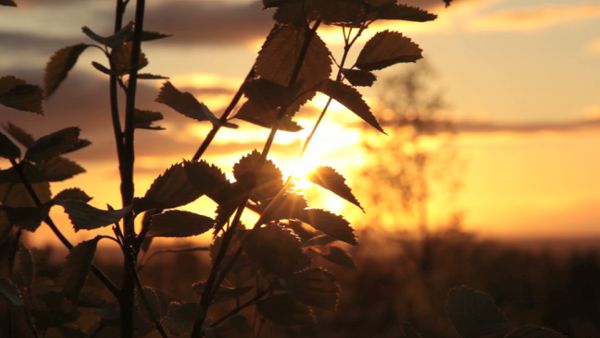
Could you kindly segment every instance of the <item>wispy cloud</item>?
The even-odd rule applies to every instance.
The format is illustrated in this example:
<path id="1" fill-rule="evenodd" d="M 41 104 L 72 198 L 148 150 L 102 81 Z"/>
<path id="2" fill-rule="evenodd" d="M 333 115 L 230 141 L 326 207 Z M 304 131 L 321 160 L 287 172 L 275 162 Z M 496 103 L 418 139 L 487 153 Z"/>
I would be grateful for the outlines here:
<path id="1" fill-rule="evenodd" d="M 543 5 L 519 9 L 492 12 L 488 14 L 483 14 L 476 16 L 474 21 L 470 24 L 470 28 L 477 31 L 531 31 L 544 29 L 558 25 L 592 19 L 600 17 L 600 3 L 593 3 L 565 4 Z"/>

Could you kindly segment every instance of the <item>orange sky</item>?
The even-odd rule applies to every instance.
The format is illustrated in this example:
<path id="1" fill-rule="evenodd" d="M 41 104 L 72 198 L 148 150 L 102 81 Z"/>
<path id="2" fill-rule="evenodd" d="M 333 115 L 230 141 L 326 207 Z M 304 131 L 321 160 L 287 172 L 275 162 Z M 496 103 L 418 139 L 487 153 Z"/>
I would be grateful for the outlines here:
<path id="1" fill-rule="evenodd" d="M 446 223 L 450 204 L 463 214 L 464 227 L 487 236 L 571 236 L 600 235 L 600 181 L 596 177 L 600 167 L 597 151 L 600 145 L 600 130 L 596 121 L 600 114 L 600 4 L 596 1 L 563 1 L 470 0 L 459 1 L 449 9 L 435 8 L 440 18 L 432 24 L 375 27 L 400 29 L 423 47 L 425 57 L 438 73 L 439 85 L 450 104 L 447 115 L 465 124 L 477 122 L 491 127 L 484 130 L 472 129 L 459 134 L 454 141 L 462 164 L 461 187 L 455 201 L 448 201 L 445 192 L 435 186 L 430 205 L 432 223 L 439 225 Z M 248 69 L 268 27 L 268 13 L 262 13 L 248 1 L 200 2 L 177 0 L 165 10 L 160 3 L 148 8 L 150 28 L 181 34 L 176 42 L 148 44 L 145 50 L 151 62 L 149 71 L 170 76 L 175 85 L 192 91 L 213 110 L 220 112 Z M 88 173 L 53 187 L 54 193 L 64 187 L 81 186 L 94 198 L 92 204 L 101 207 L 116 199 L 118 188 L 107 112 L 97 93 L 105 89 L 103 81 L 88 64 L 100 55 L 91 53 L 81 59 L 76 70 L 46 107 L 46 117 L 26 116 L 0 107 L 0 121 L 11 120 L 40 135 L 67 125 L 79 125 L 95 145 L 73 156 L 88 169 Z M 50 53 L 68 43 L 83 40 L 78 28 L 85 23 L 102 33 L 103 27 L 110 27 L 111 2 L 99 1 L 85 4 L 64 0 L 53 3 L 23 0 L 20 7 L 0 11 L 0 45 L 9 46 L 0 58 L 0 74 L 15 74 L 39 83 L 43 66 Z M 168 129 L 157 133 L 140 130 L 137 162 L 138 174 L 137 193 L 142 194 L 153 178 L 170 164 L 191 156 L 208 127 L 177 116 L 167 108 L 148 103 L 149 107 L 162 109 L 167 119 L 161 124 Z M 355 182 L 363 180 L 356 172 L 367 156 L 358 147 L 363 129 L 356 129 L 356 119 L 341 107 L 335 107 L 317 136 L 304 167 L 319 163 L 334 166 Z M 228 169 L 239 156 L 259 147 L 269 131 L 241 123 L 241 130 L 222 132 L 207 158 Z M 184 9 L 199 7 L 198 13 L 219 13 L 223 18 L 237 21 L 214 31 L 222 40 L 186 30 L 169 20 L 169 15 L 176 15 L 178 6 Z M 333 211 L 345 213 L 356 224 L 364 226 L 369 218 L 357 209 L 312 188 L 308 193 Z M 278 139 L 280 165 L 285 168 L 305 132 L 295 135 L 283 132 Z M 140 102 L 150 102 L 156 94 L 157 82 L 144 89 Z M 363 92 L 374 106 L 381 87 L 376 86 Z M 383 79 L 413 65 L 403 65 L 377 74 Z M 329 28 L 320 32 L 326 41 L 333 44 L 337 33 Z M 504 122 L 514 126 L 529 126 L 524 130 L 497 127 Z M 299 122 L 308 127 L 310 114 L 303 114 Z M 583 128 L 561 128 L 574 121 Z M 320 97 L 312 103 L 316 109 L 324 100 Z M 367 130 L 368 137 L 384 137 Z M 57 208 L 56 216 L 68 224 Z M 556 128 L 546 128 L 548 122 L 555 123 Z M 339 53 L 339 46 L 332 46 L 333 53 Z M 367 212 L 373 212 L 373 206 L 366 205 Z M 196 17 L 188 22 L 203 21 Z M 196 203 L 192 208 L 205 207 Z M 79 239 L 90 235 L 81 233 Z"/>

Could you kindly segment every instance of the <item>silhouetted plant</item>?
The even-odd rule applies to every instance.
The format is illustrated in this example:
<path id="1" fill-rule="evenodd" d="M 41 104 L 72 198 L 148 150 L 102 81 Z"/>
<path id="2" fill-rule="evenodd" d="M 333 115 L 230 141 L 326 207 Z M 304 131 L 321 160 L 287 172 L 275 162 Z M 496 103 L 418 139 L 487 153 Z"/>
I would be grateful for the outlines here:
<path id="1" fill-rule="evenodd" d="M 92 63 L 94 68 L 108 77 L 111 115 L 121 182 L 121 208 L 102 210 L 88 204 L 90 197 L 80 188 L 68 189 L 51 196 L 49 182 L 63 181 L 85 171 L 82 167 L 62 156 L 90 145 L 75 127 L 65 128 L 36 139 L 15 125 L 7 124 L 0 136 L 0 156 L 9 160 L 11 167 L 1 172 L 2 211 L 1 220 L 2 232 L 11 244 L 8 278 L 0 279 L 0 292 L 25 319 L 33 336 L 52 334 L 70 337 L 96 335 L 109 326 L 120 326 L 121 337 L 143 336 L 154 330 L 161 336 L 222 337 L 258 336 L 264 321 L 308 332 L 321 311 L 335 311 L 339 291 L 334 275 L 314 263 L 313 257 L 317 255 L 345 266 L 353 263 L 345 250 L 329 245 L 337 240 L 355 246 L 357 241 L 352 228 L 342 216 L 317 208 L 310 208 L 304 198 L 268 157 L 278 130 L 297 131 L 301 128 L 293 119 L 303 105 L 319 93 L 329 96 L 301 150 L 302 157 L 333 100 L 338 101 L 376 130 L 384 131 L 356 87 L 372 85 L 377 80 L 373 72 L 399 63 L 414 62 L 422 57 L 419 46 L 400 33 L 386 30 L 377 33 L 366 42 L 351 67 L 347 56 L 362 34 L 377 20 L 431 21 L 436 16 L 419 8 L 399 4 L 394 0 L 263 0 L 265 8 L 275 8 L 275 23 L 245 80 L 220 118 L 190 93 L 179 91 L 170 81 L 163 84 L 156 100 L 191 119 L 212 124 L 212 129 L 191 160 L 174 164 L 157 177 L 143 196 L 134 197 L 135 129 L 161 129 L 153 123 L 162 119 L 162 114 L 140 108 L 136 102 L 138 80 L 162 80 L 166 77 L 140 72 L 149 63 L 141 48 L 142 43 L 169 36 L 144 29 L 145 0 L 136 0 L 134 22 L 124 25 L 123 18 L 129 0 L 117 0 L 114 29 L 111 35 L 103 36 L 84 26 L 83 32 L 91 41 L 65 47 L 57 51 L 48 62 L 44 79 L 45 99 L 49 98 L 66 78 L 81 54 L 91 48 L 101 51 L 107 60 Z M 212 263 L 208 278 L 193 285 L 199 296 L 197 300 L 172 300 L 160 291 L 145 286 L 138 274 L 140 253 L 149 251 L 153 238 L 194 236 L 213 231 L 214 241 L 210 248 Z M 262 151 L 253 150 L 233 167 L 234 181 L 230 181 L 219 168 L 201 159 L 221 128 L 238 128 L 231 120 L 243 120 L 271 130 Z M 36 278 L 32 255 L 20 242 L 21 231 L 33 231 L 45 222 L 69 251 L 57 280 Z M 0 79 L 0 103 L 9 107 L 42 114 L 42 89 L 9 76 Z M 122 250 L 123 268 L 121 285 L 117 285 L 92 263 L 100 240 L 115 241 Z M 100 235 L 73 246 L 49 215 L 49 209 L 58 205 L 65 209 L 76 231 L 110 228 L 114 235 Z M 361 207 L 342 175 L 332 168 L 323 165 L 310 177 L 314 183 Z M 340 59 L 335 58 L 317 32 L 322 25 L 337 26 L 342 33 L 344 49 Z M 176 209 L 205 196 L 219 205 L 213 218 Z M 84 288 L 89 269 L 114 297 L 114 301 L 99 299 Z M 84 307 L 95 308 L 99 322 L 91 333 L 78 325 Z M 253 328 L 241 312 L 253 305 L 261 319 Z M 260 215 L 255 224 L 247 228 L 240 222 L 246 208 Z M 118 90 L 125 94 L 124 110 L 120 109 Z M 218 302 L 231 307 L 226 311 L 214 310 Z M 134 227 L 137 215 L 142 217 L 139 232 Z M 0 4 L 15 5 L 11 0 L 4 0 Z"/>

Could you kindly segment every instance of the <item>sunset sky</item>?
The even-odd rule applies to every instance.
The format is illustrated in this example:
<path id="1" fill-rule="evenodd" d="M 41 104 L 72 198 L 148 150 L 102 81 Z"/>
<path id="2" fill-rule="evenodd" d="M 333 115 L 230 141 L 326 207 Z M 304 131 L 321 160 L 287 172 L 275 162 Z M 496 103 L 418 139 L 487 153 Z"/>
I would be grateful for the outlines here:
<path id="1" fill-rule="evenodd" d="M 409 36 L 423 48 L 425 58 L 437 73 L 437 84 L 449 104 L 444 116 L 455 120 L 459 133 L 454 141 L 461 163 L 461 188 L 454 203 L 463 216 L 464 227 L 487 236 L 514 237 L 522 236 L 543 237 L 600 235 L 600 85 L 600 2 L 593 0 L 461 0 L 444 10 L 441 1 L 413 1 L 440 15 L 436 22 L 420 24 L 376 24 L 360 41 L 383 29 L 399 30 Z M 243 0 L 148 1 L 146 28 L 172 34 L 173 38 L 146 44 L 143 48 L 150 61 L 147 71 L 168 76 L 177 87 L 192 92 L 215 112 L 221 112 L 244 77 L 271 26 L 271 11 L 263 11 L 259 2 Z M 80 59 L 75 70 L 47 103 L 44 117 L 0 107 L 0 122 L 11 121 L 39 136 L 68 125 L 81 126 L 83 136 L 93 141 L 92 146 L 71 157 L 87 168 L 87 173 L 52 188 L 57 193 L 62 187 L 81 186 L 95 199 L 91 203 L 102 208 L 107 203 L 117 204 L 118 181 L 107 100 L 107 81 L 89 65 L 102 56 L 91 50 Z M 86 41 L 80 29 L 85 24 L 101 35 L 109 35 L 113 22 L 113 2 L 105 0 L 17 0 L 18 8 L 0 7 L 0 75 L 15 75 L 40 84 L 46 61 L 54 51 L 66 45 Z M 164 112 L 165 120 L 160 123 L 167 130 L 157 132 L 141 130 L 137 134 L 137 195 L 142 195 L 152 179 L 172 163 L 191 157 L 210 126 L 178 116 L 170 109 L 152 102 L 161 82 L 144 82 L 138 106 Z M 353 182 L 362 180 L 356 173 L 367 157 L 359 146 L 363 137 L 386 138 L 373 130 L 357 128 L 358 119 L 341 106 L 335 104 L 302 167 L 324 164 L 335 167 Z M 240 130 L 221 132 L 206 158 L 228 170 L 238 157 L 261 146 L 269 131 L 240 122 Z M 299 117 L 299 123 L 308 129 L 297 134 L 281 133 L 275 155 L 276 162 L 285 170 L 299 148 L 301 139 L 306 136 L 314 113 L 325 100 L 318 96 Z M 311 188 L 309 194 L 332 210 L 346 214 L 357 225 L 368 226 L 365 215 L 352 206 Z M 430 207 L 433 223 L 439 226 L 447 222 L 448 201 L 434 190 Z M 326 27 L 318 31 L 335 54 L 340 55 L 340 30 Z M 371 103 L 375 116 L 382 108 L 378 96 L 384 88 L 380 84 L 362 92 Z M 380 79 L 391 77 L 415 65 L 405 64 L 377 73 Z M 55 214 L 68 226 L 68 222 L 56 209 Z M 377 207 L 366 205 L 367 214 Z"/>

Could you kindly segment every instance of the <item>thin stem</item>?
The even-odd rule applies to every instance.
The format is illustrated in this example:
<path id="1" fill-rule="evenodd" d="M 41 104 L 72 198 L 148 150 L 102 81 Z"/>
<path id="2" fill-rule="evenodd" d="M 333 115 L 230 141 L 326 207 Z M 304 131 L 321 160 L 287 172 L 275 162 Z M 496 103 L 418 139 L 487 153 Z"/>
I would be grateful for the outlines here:
<path id="1" fill-rule="evenodd" d="M 237 314 L 244 309 L 252 305 L 258 301 L 263 297 L 269 293 L 270 289 L 268 289 L 257 293 L 256 295 L 247 301 L 241 304 L 232 310 L 222 317 L 220 318 L 210 325 L 210 328 L 215 327 Z"/>
<path id="2" fill-rule="evenodd" d="M 37 195 L 31 184 L 24 174 L 19 164 L 14 159 L 10 159 L 13 168 L 17 173 L 21 181 L 24 185 L 30 196 L 38 208 L 44 205 L 43 204 Z M 120 295 L 120 291 L 104 273 L 93 264 L 91 268 L 92 273 L 101 281 L 114 296 L 118 298 Z M 45 217 L 44 221 L 64 246 L 70 250 L 74 247 L 70 241 L 64 236 L 50 216 L 49 215 Z"/>
<path id="3" fill-rule="evenodd" d="M 165 330 L 160 321 L 159 316 L 155 315 L 153 310 L 147 298 L 142 285 L 139 275 L 134 270 L 133 275 L 135 282 L 137 287 L 143 304 L 157 331 L 158 331 L 162 338 L 169 338 Z"/>
<path id="4" fill-rule="evenodd" d="M 121 164 L 123 161 L 123 133 L 121 127 L 118 97 L 118 76 L 111 71 L 109 82 L 110 105 L 112 125 L 115 140 L 115 144 L 119 161 L 119 169 L 121 173 L 123 169 Z M 116 33 L 122 29 L 123 16 L 126 8 L 127 3 L 122 0 L 117 0 L 116 2 L 114 32 Z M 109 53 L 107 51 L 106 53 L 111 69 L 114 69 L 114 65 Z"/>

